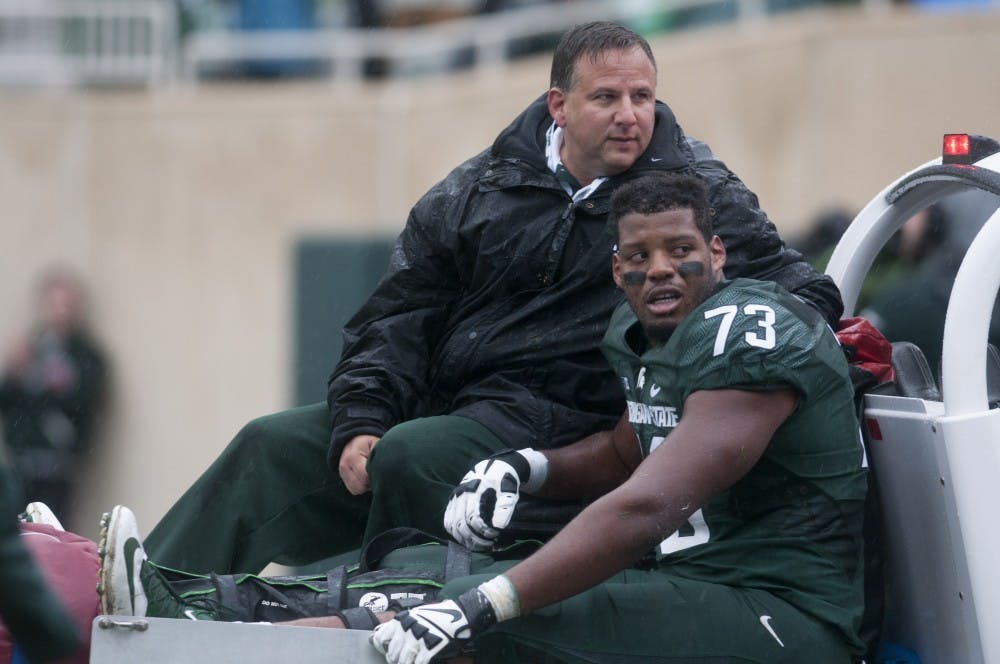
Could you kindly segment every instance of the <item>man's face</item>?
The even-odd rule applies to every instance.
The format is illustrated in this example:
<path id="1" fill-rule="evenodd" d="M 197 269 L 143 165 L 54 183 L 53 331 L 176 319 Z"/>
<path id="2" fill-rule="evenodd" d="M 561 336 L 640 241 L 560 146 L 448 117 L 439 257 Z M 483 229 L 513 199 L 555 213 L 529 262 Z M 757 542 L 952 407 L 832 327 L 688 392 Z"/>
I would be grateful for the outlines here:
<path id="1" fill-rule="evenodd" d="M 685 208 L 669 210 L 649 215 L 631 213 L 619 219 L 618 250 L 613 256 L 613 274 L 615 282 L 624 292 L 651 344 L 656 345 L 663 343 L 686 316 L 706 299 L 720 280 L 725 259 L 725 248 L 716 235 L 707 243 L 695 224 L 693 210 Z"/>
<path id="2" fill-rule="evenodd" d="M 548 94 L 549 110 L 555 121 L 564 131 L 560 155 L 565 167 L 584 186 L 597 177 L 616 175 L 630 168 L 647 147 L 651 139 L 654 123 L 656 73 L 652 63 L 640 47 L 625 50 L 612 50 L 600 54 L 594 62 L 585 54 L 576 63 L 573 89 L 567 91 L 552 87 Z"/>

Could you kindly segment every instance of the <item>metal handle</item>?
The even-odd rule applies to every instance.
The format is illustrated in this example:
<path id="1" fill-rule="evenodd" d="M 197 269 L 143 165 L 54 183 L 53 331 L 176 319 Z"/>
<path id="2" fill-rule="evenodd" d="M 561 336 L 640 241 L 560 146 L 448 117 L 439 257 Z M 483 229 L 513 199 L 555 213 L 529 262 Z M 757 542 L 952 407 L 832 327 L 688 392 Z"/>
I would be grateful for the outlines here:
<path id="1" fill-rule="evenodd" d="M 131 620 L 117 619 L 107 616 L 101 616 L 97 623 L 98 627 L 102 629 L 107 629 L 122 628 L 140 632 L 148 630 L 150 624 L 145 620 Z"/>

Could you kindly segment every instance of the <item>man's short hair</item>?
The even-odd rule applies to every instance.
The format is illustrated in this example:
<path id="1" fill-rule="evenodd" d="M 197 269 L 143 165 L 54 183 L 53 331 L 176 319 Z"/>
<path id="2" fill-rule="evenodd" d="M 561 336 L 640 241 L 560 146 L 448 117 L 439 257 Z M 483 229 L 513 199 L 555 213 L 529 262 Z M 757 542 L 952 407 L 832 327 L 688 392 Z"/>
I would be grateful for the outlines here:
<path id="1" fill-rule="evenodd" d="M 676 209 L 692 209 L 694 218 L 694 222 L 706 241 L 710 241 L 714 234 L 708 200 L 707 187 L 699 178 L 689 175 L 674 173 L 661 173 L 637 178 L 618 187 L 611 198 L 609 216 L 613 223 L 616 239 L 619 231 L 618 225 L 621 218 L 629 214 L 649 215 Z"/>
<path id="2" fill-rule="evenodd" d="M 554 52 L 549 86 L 565 91 L 571 90 L 576 83 L 575 76 L 576 63 L 581 56 L 588 56 L 594 62 L 601 53 L 614 50 L 619 51 L 640 47 L 647 56 L 656 71 L 656 62 L 650 45 L 644 38 L 632 30 L 614 22 L 604 21 L 595 21 L 576 26 L 563 35 Z"/>

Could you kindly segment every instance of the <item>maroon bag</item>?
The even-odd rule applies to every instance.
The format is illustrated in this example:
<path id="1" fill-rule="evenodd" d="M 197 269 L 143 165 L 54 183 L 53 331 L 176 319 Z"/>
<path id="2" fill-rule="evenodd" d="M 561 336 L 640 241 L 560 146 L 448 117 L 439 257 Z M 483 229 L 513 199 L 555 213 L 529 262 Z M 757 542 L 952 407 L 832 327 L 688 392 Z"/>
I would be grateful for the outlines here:
<path id="1" fill-rule="evenodd" d="M 19 523 L 22 541 L 42 573 L 48 586 L 59 599 L 76 624 L 82 644 L 79 650 L 72 656 L 58 660 L 58 664 L 87 664 L 89 657 L 91 626 L 93 620 L 100 612 L 100 604 L 96 589 L 99 563 L 96 546 L 92 541 L 74 533 L 60 530 L 45 524 Z M 9 662 L 13 652 L 13 644 L 6 628 L 0 620 L 0 662 Z"/>

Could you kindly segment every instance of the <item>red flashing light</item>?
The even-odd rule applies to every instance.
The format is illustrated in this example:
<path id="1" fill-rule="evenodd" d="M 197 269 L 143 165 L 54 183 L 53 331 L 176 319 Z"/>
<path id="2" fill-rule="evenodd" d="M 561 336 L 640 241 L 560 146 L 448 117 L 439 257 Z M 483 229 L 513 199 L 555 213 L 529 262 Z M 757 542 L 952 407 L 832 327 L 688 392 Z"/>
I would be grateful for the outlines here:
<path id="1" fill-rule="evenodd" d="M 970 156 L 970 138 L 968 134 L 944 134 L 942 155 L 944 158 L 959 159 Z"/>
<path id="2" fill-rule="evenodd" d="M 971 165 L 989 156 L 1000 153 L 1000 143 L 994 139 L 981 135 L 965 133 L 944 134 L 942 150 L 942 164 Z"/>

